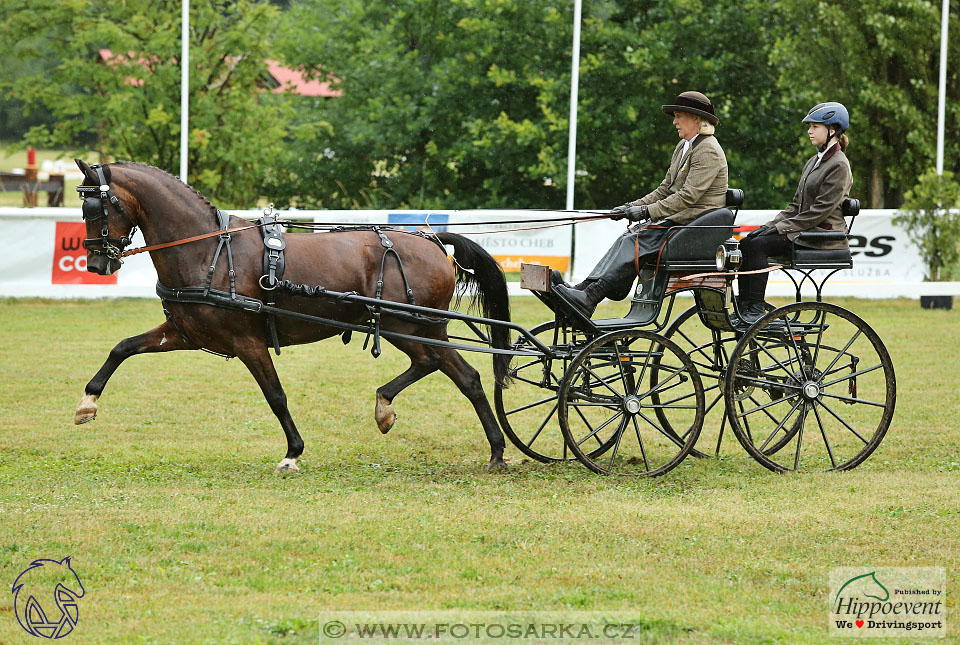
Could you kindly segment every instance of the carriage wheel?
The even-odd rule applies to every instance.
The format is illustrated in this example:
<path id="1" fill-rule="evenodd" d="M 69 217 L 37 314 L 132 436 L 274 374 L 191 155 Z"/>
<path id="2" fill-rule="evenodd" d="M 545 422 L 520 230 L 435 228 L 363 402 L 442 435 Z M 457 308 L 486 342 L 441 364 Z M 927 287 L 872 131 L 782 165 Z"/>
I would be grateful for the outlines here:
<path id="1" fill-rule="evenodd" d="M 626 330 L 607 334 L 593 340 L 574 358 L 563 379 L 559 402 L 560 426 L 567 444 L 578 459 L 594 472 L 627 476 L 655 476 L 668 472 L 686 457 L 698 438 L 704 415 L 704 399 L 703 386 L 696 367 L 686 353 L 672 341 L 653 333 L 640 330 Z M 683 438 L 659 422 L 658 409 L 669 418 L 671 428 L 688 428 Z M 583 448 L 598 441 L 609 449 L 590 454 Z M 651 382 L 650 375 L 655 369 L 658 377 Z M 665 401 L 658 402 L 654 397 L 658 392 Z"/>
<path id="2" fill-rule="evenodd" d="M 509 373 L 513 380 L 506 389 L 498 383 L 495 387 L 495 406 L 501 427 L 512 443 L 526 456 L 542 462 L 551 462 L 575 459 L 574 455 L 569 451 L 557 426 L 559 389 L 563 375 L 571 359 L 552 359 L 542 356 L 516 356 L 511 360 Z M 582 335 L 566 327 L 557 328 L 554 320 L 534 326 L 530 332 L 545 345 L 554 347 L 573 346 L 572 355 L 577 343 L 584 343 Z M 521 336 L 513 345 L 513 350 L 529 350 L 536 351 L 534 346 Z M 605 447 L 597 440 L 592 447 L 592 453 Z"/>
<path id="3" fill-rule="evenodd" d="M 704 386 L 705 408 L 704 428 L 718 428 L 715 452 L 719 453 L 720 443 L 726 426 L 725 409 L 723 398 L 723 378 L 725 374 L 728 357 L 737 341 L 737 337 L 732 333 L 717 333 L 704 326 L 697 315 L 698 307 L 693 305 L 675 319 L 664 333 L 665 337 L 673 341 L 686 353 L 697 368 Z M 669 417 L 662 408 L 656 408 L 655 412 L 659 421 L 665 430 L 674 432 L 682 437 L 690 428 L 674 428 Z M 675 397 L 661 396 L 660 392 L 654 392 L 653 399 L 658 404 L 675 401 Z M 698 458 L 710 456 L 694 448 L 690 453 Z M 659 377 L 655 369 L 651 374 L 651 380 Z"/>
<path id="4" fill-rule="evenodd" d="M 895 374 L 888 352 L 875 331 L 856 315 L 838 306 L 820 302 L 800 302 L 781 307 L 763 317 L 741 339 L 730 358 L 724 393 L 731 425 L 738 439 L 748 453 L 764 466 L 777 472 L 808 470 L 849 470 L 863 462 L 881 442 L 893 416 L 896 396 Z M 750 388 L 754 390 L 753 402 L 735 409 L 737 392 Z"/>

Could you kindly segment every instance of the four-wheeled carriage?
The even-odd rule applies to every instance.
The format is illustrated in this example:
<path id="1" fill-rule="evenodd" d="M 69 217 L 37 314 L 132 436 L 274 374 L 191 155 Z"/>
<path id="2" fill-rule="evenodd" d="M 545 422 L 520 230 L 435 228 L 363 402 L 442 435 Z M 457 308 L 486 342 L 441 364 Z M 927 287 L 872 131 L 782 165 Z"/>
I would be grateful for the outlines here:
<path id="1" fill-rule="evenodd" d="M 895 400 L 895 378 L 889 355 L 876 333 L 854 313 L 822 301 L 822 285 L 836 271 L 853 266 L 849 249 L 822 251 L 794 243 L 790 257 L 776 259 L 777 267 L 787 271 L 796 288 L 796 302 L 771 311 L 752 326 L 741 320 L 732 288 L 740 255 L 733 235 L 735 212 L 719 208 L 671 234 L 656 264 L 641 267 L 637 290 L 624 318 L 590 320 L 551 287 L 547 267 L 524 267 L 523 284 L 555 311 L 555 318 L 531 330 L 552 353 L 514 358 L 510 370 L 516 381 L 510 388 L 496 387 L 497 416 L 509 438 L 524 454 L 542 461 L 577 458 L 596 473 L 657 476 L 676 466 L 693 449 L 706 418 L 716 433 L 716 453 L 728 423 L 747 452 L 772 471 L 852 469 L 869 456 L 882 439 L 892 417 Z M 671 320 L 676 294 L 691 290 L 694 304 Z M 816 300 L 803 302 L 800 288 L 807 282 L 815 288 Z M 852 220 L 860 209 L 857 200 L 845 200 L 844 213 Z M 727 205 L 740 207 L 743 192 L 730 190 Z M 516 350 L 532 349 L 529 339 L 518 338 Z M 800 237 L 834 237 L 844 233 L 805 233 Z"/>
<path id="2" fill-rule="evenodd" d="M 379 224 L 356 228 L 315 222 L 310 228 L 330 234 L 282 237 L 283 223 L 268 212 L 254 224 L 233 220 L 178 180 L 155 168 L 127 162 L 90 167 L 80 161 L 88 268 L 102 274 L 114 273 L 128 255 L 150 251 L 167 320 L 156 328 L 118 343 L 86 388 L 75 415 L 76 424 L 94 420 L 106 382 L 125 359 L 141 353 L 201 349 L 241 359 L 259 383 L 287 438 L 287 453 L 277 469 L 293 471 L 304 448 L 267 349 L 319 340 L 334 335 L 364 334 L 375 357 L 384 338 L 411 357 L 411 368 L 376 390 L 375 420 L 382 433 L 390 430 L 397 418 L 392 402 L 402 390 L 438 369 L 450 378 L 474 407 L 491 449 L 490 466 L 503 467 L 503 429 L 524 454 L 545 461 L 577 458 L 595 472 L 645 477 L 667 472 L 693 451 L 708 413 L 719 414 L 721 431 L 728 422 L 742 445 L 763 465 L 773 470 L 850 469 L 864 460 L 880 443 L 894 413 L 895 383 L 891 361 L 877 334 L 856 315 L 821 300 L 823 282 L 835 271 L 852 265 L 848 251 L 818 251 L 795 245 L 781 267 L 800 272 L 795 303 L 773 310 L 752 325 L 744 324 L 731 293 L 740 249 L 732 236 L 735 214 L 726 208 L 708 212 L 690 224 L 670 230 L 654 264 L 638 268 L 639 285 L 626 317 L 590 320 L 550 285 L 554 277 L 547 267 L 525 266 L 521 280 L 556 313 L 553 320 L 529 330 L 510 321 L 507 285 L 496 260 L 475 243 L 457 234 L 403 231 Z M 459 355 L 462 350 L 493 354 L 496 416 L 483 391 L 478 372 Z M 458 284 L 472 286 L 483 317 L 456 312 L 449 308 Z M 695 305 L 670 323 L 676 293 L 692 290 Z M 448 336 L 449 321 L 461 320 L 475 337 Z M 141 227 L 147 246 L 124 251 L 136 227 Z M 816 288 L 816 301 L 801 301 L 801 286 L 808 281 Z M 729 191 L 729 204 L 740 206 L 742 192 Z M 452 246 L 456 269 L 451 267 L 445 245 Z M 819 268 L 829 269 L 824 279 L 811 272 Z"/>

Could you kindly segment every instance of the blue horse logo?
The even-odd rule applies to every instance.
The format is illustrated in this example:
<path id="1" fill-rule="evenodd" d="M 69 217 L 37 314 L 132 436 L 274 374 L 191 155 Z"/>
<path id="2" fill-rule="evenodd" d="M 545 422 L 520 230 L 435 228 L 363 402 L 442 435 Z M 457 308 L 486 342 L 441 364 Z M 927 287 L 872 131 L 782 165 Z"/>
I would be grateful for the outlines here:
<path id="1" fill-rule="evenodd" d="M 22 628 L 33 636 L 50 639 L 61 638 L 71 633 L 79 619 L 78 599 L 84 597 L 85 591 L 79 578 L 72 568 L 69 556 L 60 561 L 45 559 L 36 560 L 18 576 L 13 585 L 12 592 L 15 597 L 14 606 L 17 619 Z"/>

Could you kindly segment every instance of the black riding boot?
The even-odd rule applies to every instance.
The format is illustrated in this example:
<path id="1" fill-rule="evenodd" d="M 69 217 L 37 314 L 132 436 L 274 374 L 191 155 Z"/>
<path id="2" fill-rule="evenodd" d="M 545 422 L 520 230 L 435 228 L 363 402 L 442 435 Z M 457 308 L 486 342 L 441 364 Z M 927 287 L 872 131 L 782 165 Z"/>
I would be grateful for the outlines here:
<path id="1" fill-rule="evenodd" d="M 562 285 L 555 285 L 555 290 L 564 296 L 582 312 L 588 317 L 592 316 L 597 306 L 606 297 L 606 289 L 603 281 L 590 281 L 582 290 Z"/>
<path id="2" fill-rule="evenodd" d="M 757 322 L 766 312 L 764 300 L 757 300 L 741 297 L 738 300 L 740 319 L 744 322 L 751 325 Z"/>

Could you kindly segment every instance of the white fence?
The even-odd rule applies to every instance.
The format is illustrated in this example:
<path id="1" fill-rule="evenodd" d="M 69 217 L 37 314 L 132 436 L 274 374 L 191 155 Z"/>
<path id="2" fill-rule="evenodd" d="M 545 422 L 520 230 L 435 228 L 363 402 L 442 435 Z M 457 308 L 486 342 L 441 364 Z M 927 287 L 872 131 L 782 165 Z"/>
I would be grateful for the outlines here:
<path id="1" fill-rule="evenodd" d="M 147 253 L 128 258 L 121 270 L 112 276 L 98 276 L 86 271 L 86 258 L 80 241 L 86 236 L 79 208 L 0 208 L 0 296 L 71 298 L 124 297 L 154 297 L 156 274 Z M 826 295 L 848 295 L 873 298 L 960 293 L 960 283 L 923 283 L 923 267 L 915 247 L 909 243 L 905 232 L 892 224 L 893 210 L 864 210 L 853 227 L 854 268 L 832 276 L 825 290 Z M 492 254 L 507 271 L 518 271 L 521 262 L 544 263 L 567 273 L 571 270 L 574 281 L 584 277 L 623 229 L 624 223 L 603 220 L 575 225 L 575 248 L 569 226 L 515 230 L 524 226 L 513 223 L 450 227 L 456 232 L 468 234 Z M 436 230 L 446 230 L 446 225 L 564 217 L 565 213 L 546 211 L 496 210 L 452 211 L 292 211 L 277 211 L 282 219 L 353 224 L 376 223 L 419 225 L 426 221 Z M 777 211 L 741 211 L 736 222 L 749 227 L 767 222 Z M 787 278 L 775 272 L 771 278 L 768 294 L 789 295 L 794 288 Z M 235 215 L 255 220 L 261 211 L 229 211 Z M 511 283 L 511 292 L 524 293 L 516 283 Z M 133 246 L 144 243 L 138 232 Z"/>

